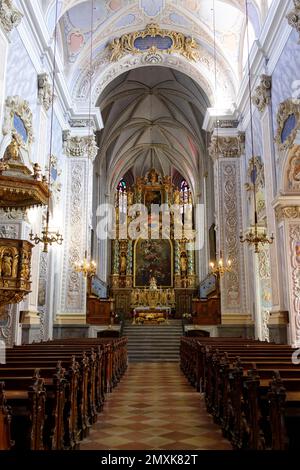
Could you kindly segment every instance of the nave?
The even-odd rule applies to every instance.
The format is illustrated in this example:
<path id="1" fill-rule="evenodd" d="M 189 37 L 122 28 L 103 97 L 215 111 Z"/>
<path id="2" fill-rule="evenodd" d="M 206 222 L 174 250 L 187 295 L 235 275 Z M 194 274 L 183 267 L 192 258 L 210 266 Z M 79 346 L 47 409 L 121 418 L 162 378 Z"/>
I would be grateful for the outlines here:
<path id="1" fill-rule="evenodd" d="M 228 450 L 232 449 L 230 442 L 223 438 L 220 430 L 206 410 L 203 396 L 195 391 L 181 372 L 178 363 L 136 363 L 130 364 L 121 382 L 105 403 L 102 417 L 93 427 L 88 437 L 81 445 L 81 450 L 206 450 Z"/>

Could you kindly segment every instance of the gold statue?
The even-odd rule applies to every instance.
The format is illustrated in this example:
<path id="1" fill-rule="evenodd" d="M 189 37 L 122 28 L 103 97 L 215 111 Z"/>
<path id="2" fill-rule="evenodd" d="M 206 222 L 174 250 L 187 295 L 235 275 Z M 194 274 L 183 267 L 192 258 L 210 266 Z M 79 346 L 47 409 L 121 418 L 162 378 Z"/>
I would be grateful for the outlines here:
<path id="1" fill-rule="evenodd" d="M 134 194 L 131 188 L 129 188 L 129 190 L 127 192 L 127 205 L 129 206 L 133 205 Z"/>
<path id="2" fill-rule="evenodd" d="M 138 176 L 136 179 L 136 184 L 137 192 L 141 193 L 143 188 L 144 183 L 145 181 L 144 182 L 144 177 Z"/>
<path id="3" fill-rule="evenodd" d="M 186 275 L 187 271 L 187 258 L 185 253 L 183 252 L 182 252 L 180 257 L 180 261 L 181 275 Z"/>
<path id="4" fill-rule="evenodd" d="M 173 193 L 173 202 L 175 205 L 179 205 L 180 203 L 180 191 L 176 188 Z"/>
<path id="5" fill-rule="evenodd" d="M 134 290 L 132 290 L 131 293 L 131 305 L 133 306 L 137 304 L 137 294 L 136 296 L 137 292 Z"/>
<path id="6" fill-rule="evenodd" d="M 152 183 L 150 184 L 154 184 L 158 183 L 158 174 L 154 168 L 152 168 L 149 173 L 148 177 L 150 182 Z"/>
<path id="7" fill-rule="evenodd" d="M 150 282 L 149 286 L 150 290 L 157 290 L 157 284 L 156 280 L 154 276 L 152 276 L 151 275 Z"/>
<path id="8" fill-rule="evenodd" d="M 22 265 L 21 270 L 20 277 L 24 279 L 29 280 L 30 276 L 30 261 L 28 253 L 25 251 L 23 252 Z"/>
<path id="9" fill-rule="evenodd" d="M 3 161 L 20 161 L 20 155 L 19 153 L 20 145 L 17 141 L 14 135 L 11 142 L 6 149 L 3 159 Z"/>
<path id="10" fill-rule="evenodd" d="M 113 62 L 113 61 L 117 61 L 123 56 L 123 52 L 122 48 L 121 39 L 119 38 L 115 38 L 110 45 L 110 50 L 111 48 L 112 52 L 110 60 Z"/>
<path id="11" fill-rule="evenodd" d="M 0 175 L 5 171 L 9 169 L 9 165 L 2 160 L 0 160 Z"/>
<path id="12" fill-rule="evenodd" d="M 189 61 L 196 61 L 200 59 L 200 53 L 198 49 L 198 46 L 196 42 L 193 38 L 186 38 L 184 44 L 183 50 L 182 51 L 182 55 L 186 57 Z"/>
<path id="13" fill-rule="evenodd" d="M 9 253 L 5 253 L 2 260 L 1 269 L 1 275 L 4 277 L 11 277 L 12 275 L 12 270 L 13 258 L 11 254 Z"/>
<path id="14" fill-rule="evenodd" d="M 126 254 L 123 250 L 123 252 L 121 252 L 120 259 L 120 274 L 126 274 L 127 263 L 127 259 Z"/>
<path id="15" fill-rule="evenodd" d="M 167 306 L 167 294 L 166 290 L 163 289 L 161 292 L 160 301 L 161 305 L 165 306 L 166 304 Z"/>

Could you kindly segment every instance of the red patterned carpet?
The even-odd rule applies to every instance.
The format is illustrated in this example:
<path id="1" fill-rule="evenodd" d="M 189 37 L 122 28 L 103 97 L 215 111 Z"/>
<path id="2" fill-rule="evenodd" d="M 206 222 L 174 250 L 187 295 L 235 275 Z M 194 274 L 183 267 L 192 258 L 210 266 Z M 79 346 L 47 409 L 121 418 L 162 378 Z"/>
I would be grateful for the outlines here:
<path id="1" fill-rule="evenodd" d="M 92 428 L 88 437 L 81 443 L 80 450 L 231 450 L 231 444 L 223 438 L 219 426 L 215 425 L 211 417 L 207 414 L 203 398 L 189 384 L 181 372 L 178 364 L 170 363 L 138 363 L 131 364 L 121 382 L 106 401 L 103 413 L 99 416 L 98 421 Z"/>

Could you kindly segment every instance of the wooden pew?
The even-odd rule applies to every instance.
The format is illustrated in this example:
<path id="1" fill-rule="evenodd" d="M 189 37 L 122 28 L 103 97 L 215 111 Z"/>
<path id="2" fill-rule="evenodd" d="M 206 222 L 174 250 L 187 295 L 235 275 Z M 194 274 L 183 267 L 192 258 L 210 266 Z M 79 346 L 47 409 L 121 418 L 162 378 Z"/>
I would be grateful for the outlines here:
<path id="1" fill-rule="evenodd" d="M 5 388 L 4 382 L 0 382 L 0 450 L 10 450 L 12 445 L 11 438 L 11 432 L 10 428 L 11 420 L 11 416 L 10 411 L 7 405 L 4 388 Z"/>
<path id="2" fill-rule="evenodd" d="M 208 411 L 214 416 L 215 421 L 221 425 L 224 435 L 229 438 L 235 448 L 240 449 L 246 448 L 255 449 L 272 449 L 277 450 L 287 448 L 287 431 L 290 444 L 292 435 L 289 418 L 296 420 L 298 427 L 300 423 L 300 372 L 299 367 L 293 365 L 291 361 L 293 350 L 288 346 L 236 339 L 218 338 L 210 339 L 204 338 L 197 340 L 190 338 L 183 338 L 181 342 L 181 366 L 183 371 L 196 388 L 204 392 Z M 300 445 L 300 437 L 298 432 L 297 444 Z"/>
<path id="3" fill-rule="evenodd" d="M 100 412 L 103 406 L 105 394 L 117 385 L 127 367 L 127 338 L 121 338 L 116 340 L 95 338 L 86 340 L 56 341 L 19 346 L 7 351 L 7 364 L 0 368 L 0 378 L 4 378 L 8 388 L 16 386 L 25 380 L 30 380 L 33 369 L 39 368 L 44 377 L 44 384 L 46 395 L 46 413 L 43 436 L 43 449 L 67 449 L 78 448 L 78 441 L 87 435 L 89 427 L 96 421 L 98 412 Z M 55 371 L 57 376 L 52 376 Z M 59 362 L 59 367 L 55 368 Z M 7 409 L 3 406 L 3 411 Z"/>
<path id="4" fill-rule="evenodd" d="M 33 378 L 21 377 L 16 377 L 11 380 L 5 382 L 5 397 L 7 406 L 10 408 L 11 417 L 10 436 L 9 440 L 14 443 L 12 447 L 17 450 L 21 449 L 40 450 L 44 450 L 43 436 L 45 419 L 45 405 L 46 393 L 44 385 L 44 381 L 39 375 L 37 370 Z"/>

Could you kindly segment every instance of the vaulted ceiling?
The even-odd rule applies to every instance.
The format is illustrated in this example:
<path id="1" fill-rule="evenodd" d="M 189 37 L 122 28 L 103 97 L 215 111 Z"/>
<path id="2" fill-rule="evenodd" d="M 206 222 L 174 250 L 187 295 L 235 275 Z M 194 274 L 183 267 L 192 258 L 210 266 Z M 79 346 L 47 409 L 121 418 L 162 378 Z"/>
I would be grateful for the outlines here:
<path id="1" fill-rule="evenodd" d="M 153 66 L 135 69 L 119 77 L 110 84 L 102 95 L 99 102 L 102 112 L 105 128 L 101 131 L 99 143 L 100 152 L 99 159 L 106 158 L 108 178 L 108 191 L 115 188 L 120 178 L 129 170 L 136 176 L 145 174 L 150 168 L 154 167 L 162 174 L 173 174 L 175 169 L 181 173 L 188 181 L 193 191 L 197 192 L 201 173 L 205 170 L 203 157 L 205 150 L 201 129 L 205 112 L 210 103 L 199 87 L 187 76 L 179 72 L 166 68 Z"/>
<path id="2" fill-rule="evenodd" d="M 224 66 L 230 73 L 237 87 L 242 75 L 242 70 L 245 59 L 245 0 L 93 0 L 94 7 L 93 46 L 94 61 L 101 55 L 110 41 L 116 37 L 131 31 L 141 30 L 150 22 L 156 22 L 163 28 L 182 32 L 195 38 L 199 45 L 209 52 L 213 54 L 214 40 L 213 15 L 212 8 L 215 7 L 216 25 L 216 40 L 217 52 L 220 61 L 224 61 Z M 65 66 L 65 72 L 71 86 L 75 83 L 81 70 L 85 67 L 89 57 L 89 42 L 91 31 L 91 6 L 92 0 L 58 0 L 58 6 L 60 33 L 60 48 Z M 266 15 L 271 0 L 247 0 L 249 9 L 251 41 L 258 36 Z M 42 0 L 49 32 L 53 31 L 55 20 L 55 0 Z"/>
<path id="3" fill-rule="evenodd" d="M 104 128 L 99 134 L 100 153 L 96 164 L 101 165 L 105 162 L 108 177 L 106 190 L 110 192 L 115 188 L 120 178 L 128 172 L 134 176 L 143 174 L 154 166 L 163 174 L 181 174 L 188 182 L 194 194 L 201 193 L 201 177 L 206 172 L 205 147 L 202 135 L 202 123 L 207 107 L 212 106 L 222 109 L 234 105 L 243 75 L 243 67 L 248 54 L 247 25 L 245 11 L 246 1 L 248 6 L 250 44 L 259 35 L 272 0 L 42 0 L 44 16 L 51 37 L 54 31 L 57 5 L 58 13 L 59 48 L 67 86 L 78 111 L 86 112 L 90 95 L 93 105 L 101 109 Z M 123 58 L 116 63 L 112 63 L 108 46 L 114 39 L 131 32 L 143 30 L 148 23 L 157 23 L 161 29 L 183 33 L 187 37 L 194 37 L 200 52 L 199 60 L 193 62 L 177 54 L 171 55 L 161 52 L 160 66 L 152 65 L 134 57 Z"/>

